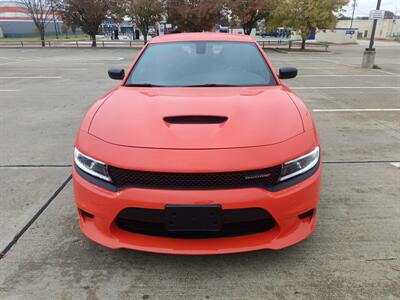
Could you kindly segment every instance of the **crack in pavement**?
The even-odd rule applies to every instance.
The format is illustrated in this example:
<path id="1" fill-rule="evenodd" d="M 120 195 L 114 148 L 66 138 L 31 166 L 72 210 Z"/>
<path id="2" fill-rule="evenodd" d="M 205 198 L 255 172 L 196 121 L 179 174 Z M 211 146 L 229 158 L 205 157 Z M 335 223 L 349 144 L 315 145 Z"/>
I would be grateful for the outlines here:
<path id="1" fill-rule="evenodd" d="M 71 173 L 67 178 L 52 195 L 44 204 L 34 215 L 22 229 L 16 234 L 12 240 L 0 253 L 0 260 L 5 257 L 7 253 L 17 242 L 22 236 L 30 227 L 40 216 L 51 203 L 65 187 L 69 182 L 72 178 L 72 177 Z"/>
<path id="2" fill-rule="evenodd" d="M 0 260 L 4 257 L 30 227 L 40 216 L 51 203 L 72 179 L 71 173 L 67 178 L 58 188 L 52 195 L 43 205 L 33 216 L 21 230 L 16 234 L 12 240 L 0 253 Z M 400 161 L 392 160 L 370 160 L 366 161 L 326 161 L 322 164 L 364 164 L 387 163 L 396 163 Z M 0 165 L 0 168 L 39 168 L 54 167 L 58 168 L 69 167 L 73 166 L 69 164 L 57 164 L 55 165 Z M 367 261 L 371 261 L 376 259 L 366 260 Z M 393 259 L 392 257 L 388 259 Z M 375 260 L 380 260 L 379 258 Z"/>
<path id="3" fill-rule="evenodd" d="M 4 165 L 0 165 L 0 168 L 54 168 L 52 167 L 61 168 L 72 167 L 72 164 L 36 164 L 38 165 L 30 164 L 12 164 L 8 165 L 2 164 Z"/>
<path id="4" fill-rule="evenodd" d="M 397 161 L 399 160 L 367 160 L 363 161 L 324 161 L 321 163 L 326 164 L 368 164 L 385 163 L 390 163 L 390 164 L 399 162 Z"/>
<path id="5" fill-rule="evenodd" d="M 376 261 L 389 261 L 396 260 L 398 259 L 394 257 L 391 257 L 387 258 L 380 258 L 366 259 L 365 261 L 369 262 Z"/>

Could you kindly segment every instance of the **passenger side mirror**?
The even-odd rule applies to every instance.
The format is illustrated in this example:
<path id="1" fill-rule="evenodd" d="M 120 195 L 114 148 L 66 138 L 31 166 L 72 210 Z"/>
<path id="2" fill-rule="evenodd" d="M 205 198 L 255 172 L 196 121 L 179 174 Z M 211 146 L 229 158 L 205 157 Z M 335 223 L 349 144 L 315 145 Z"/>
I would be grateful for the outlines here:
<path id="1" fill-rule="evenodd" d="M 122 80 L 124 78 L 125 74 L 124 69 L 120 68 L 111 68 L 108 70 L 108 74 L 111 79 L 120 80 Z"/>
<path id="2" fill-rule="evenodd" d="M 279 69 L 279 78 L 282 79 L 288 79 L 296 77 L 298 72 L 297 68 L 293 67 L 282 67 L 280 68 Z"/>

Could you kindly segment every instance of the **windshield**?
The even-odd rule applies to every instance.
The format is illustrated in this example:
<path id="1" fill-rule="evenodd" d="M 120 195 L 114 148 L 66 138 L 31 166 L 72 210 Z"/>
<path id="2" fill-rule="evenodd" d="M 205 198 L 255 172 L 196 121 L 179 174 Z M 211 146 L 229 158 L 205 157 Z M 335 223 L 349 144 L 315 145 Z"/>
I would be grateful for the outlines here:
<path id="1" fill-rule="evenodd" d="M 128 86 L 263 86 L 276 85 L 275 80 L 266 62 L 258 49 L 254 43 L 232 42 L 205 42 L 183 42 L 152 44 L 148 46 L 136 64 L 125 85 Z"/>

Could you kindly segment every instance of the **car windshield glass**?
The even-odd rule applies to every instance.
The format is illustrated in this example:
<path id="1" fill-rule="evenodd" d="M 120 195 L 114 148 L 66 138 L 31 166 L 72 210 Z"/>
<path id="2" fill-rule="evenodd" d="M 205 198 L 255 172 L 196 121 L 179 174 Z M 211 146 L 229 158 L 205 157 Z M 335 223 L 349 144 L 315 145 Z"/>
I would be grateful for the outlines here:
<path id="1" fill-rule="evenodd" d="M 254 43 L 232 42 L 176 42 L 172 43 L 162 43 L 149 45 L 136 64 L 125 85 L 128 86 L 145 86 L 149 87 L 154 86 L 263 86 L 276 85 L 276 82 L 268 66 L 257 47 Z"/>

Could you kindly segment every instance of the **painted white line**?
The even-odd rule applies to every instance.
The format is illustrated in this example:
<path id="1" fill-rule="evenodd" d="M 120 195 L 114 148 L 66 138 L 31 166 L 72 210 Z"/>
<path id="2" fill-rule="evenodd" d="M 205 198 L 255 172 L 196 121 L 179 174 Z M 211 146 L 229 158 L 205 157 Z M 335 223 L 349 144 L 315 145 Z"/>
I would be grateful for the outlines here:
<path id="1" fill-rule="evenodd" d="M 57 70 L 74 71 L 86 71 L 90 69 L 88 68 L 67 68 L 53 67 L 55 68 L 47 67 L 38 67 L 34 66 L 30 67 L 31 66 L 27 66 L 22 68 L 16 67 L 8 67 L 2 68 L 2 70 L 9 69 L 15 70 L 15 71 L 31 69 L 40 70 Z"/>
<path id="2" fill-rule="evenodd" d="M 383 111 L 388 112 L 400 111 L 400 108 L 383 108 L 381 109 L 376 108 L 372 109 L 312 109 L 313 112 L 379 112 Z"/>
<path id="3" fill-rule="evenodd" d="M 34 69 L 49 70 L 58 70 L 75 71 L 86 71 L 90 69 L 88 68 L 61 68 L 57 67 L 53 68 L 46 68 L 34 67 Z"/>
<path id="4" fill-rule="evenodd" d="M 63 78 L 60 76 L 3 76 L 5 77 L 0 76 L 0 79 L 58 79 Z"/>
<path id="5" fill-rule="evenodd" d="M 0 90 L 0 92 L 18 92 L 21 90 L 17 89 L 4 89 Z"/>
<path id="6" fill-rule="evenodd" d="M 0 65 L 18 64 L 20 63 L 31 62 L 40 60 L 40 58 L 36 58 L 38 59 L 27 59 L 15 61 L 6 62 L 4 63 L 0 63 Z"/>
<path id="7" fill-rule="evenodd" d="M 330 87 L 326 86 L 314 87 L 294 87 L 292 86 L 291 88 L 299 90 L 302 89 L 302 90 L 309 89 L 350 89 L 400 89 L 400 86 L 396 87 L 392 86 L 385 86 L 387 87 L 381 86 L 374 86 L 376 87 L 370 86 L 359 86 L 349 87 L 351 86 L 343 87 L 334 86 Z"/>
<path id="8" fill-rule="evenodd" d="M 398 77 L 399 74 L 391 72 L 386 71 L 379 69 L 375 69 L 375 71 L 386 74 L 393 75 L 397 75 Z"/>
<path id="9" fill-rule="evenodd" d="M 394 162 L 390 164 L 393 165 L 395 167 L 400 169 L 400 162 Z"/>
<path id="10" fill-rule="evenodd" d="M 297 67 L 299 71 L 306 70 L 321 70 L 321 67 L 306 67 L 300 66 L 297 64 L 288 64 L 284 66 L 292 66 Z M 334 66 L 332 67 L 327 67 L 323 66 L 322 68 L 325 70 L 329 70 L 330 71 L 332 70 L 337 71 L 338 69 L 338 68 Z M 354 68 L 350 68 L 352 69 L 346 69 L 342 71 L 353 70 L 354 70 Z"/>
<path id="11" fill-rule="evenodd" d="M 87 62 L 96 61 L 117 61 L 124 60 L 124 57 L 70 57 L 72 58 L 67 58 L 67 60 L 74 61 L 89 61 Z M 65 58 L 53 57 L 53 60 L 60 61 L 65 61 Z"/>
<path id="12" fill-rule="evenodd" d="M 312 74 L 314 75 L 299 75 L 299 77 L 400 77 L 400 75 L 394 74 L 388 75 L 390 74 L 339 74 L 324 74 L 316 75 Z"/>

